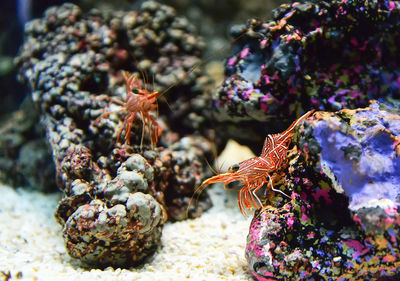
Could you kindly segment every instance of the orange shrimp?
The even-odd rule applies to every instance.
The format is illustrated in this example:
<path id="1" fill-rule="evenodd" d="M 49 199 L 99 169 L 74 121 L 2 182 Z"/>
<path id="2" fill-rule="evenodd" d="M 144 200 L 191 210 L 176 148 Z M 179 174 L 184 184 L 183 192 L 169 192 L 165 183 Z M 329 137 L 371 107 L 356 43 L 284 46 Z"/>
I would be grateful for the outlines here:
<path id="1" fill-rule="evenodd" d="M 126 71 L 121 71 L 125 79 L 126 93 L 127 95 L 126 102 L 116 98 L 107 97 L 107 99 L 123 107 L 119 111 L 106 112 L 96 119 L 96 121 L 100 119 L 108 116 L 113 113 L 126 111 L 127 113 L 124 119 L 123 125 L 118 133 L 117 142 L 119 142 L 123 130 L 126 126 L 125 137 L 125 143 L 130 144 L 130 138 L 132 126 L 134 119 L 140 117 L 143 125 L 140 147 L 142 147 L 145 129 L 147 129 L 150 135 L 151 143 L 152 147 L 156 146 L 158 142 L 158 139 L 162 132 L 162 129 L 154 118 L 150 113 L 158 108 L 157 99 L 159 92 L 155 91 L 152 92 L 146 89 L 142 88 L 137 78 Z M 137 93 L 133 93 L 135 89 Z"/>
<path id="2" fill-rule="evenodd" d="M 108 100 L 116 104 L 120 105 L 122 109 L 115 111 L 105 113 L 96 119 L 95 122 L 114 113 L 123 112 L 127 112 L 126 116 L 125 116 L 123 125 L 118 133 L 117 142 L 119 142 L 120 137 L 124 128 L 126 127 L 125 134 L 125 143 L 130 145 L 130 138 L 132 126 L 135 119 L 140 117 L 143 125 L 142 128 L 142 134 L 140 148 L 142 148 L 145 130 L 147 129 L 150 135 L 151 143 L 152 147 L 156 146 L 159 138 L 162 133 L 162 129 L 154 117 L 149 113 L 157 109 L 158 109 L 157 98 L 162 96 L 174 87 L 178 85 L 183 81 L 194 71 L 199 67 L 208 61 L 218 53 L 225 49 L 224 47 L 217 51 L 215 55 L 212 55 L 195 65 L 180 79 L 175 83 L 171 85 L 161 93 L 157 91 L 150 91 L 147 89 L 142 87 L 137 78 L 126 71 L 121 71 L 125 79 L 126 90 L 127 94 L 125 102 L 117 98 L 110 97 L 106 96 L 99 99 L 102 100 Z M 244 32 L 231 42 L 235 42 L 247 33 Z M 142 73 L 143 77 L 145 78 L 143 71 Z"/>
<path id="3" fill-rule="evenodd" d="M 287 156 L 287 151 L 293 135 L 293 131 L 296 126 L 315 111 L 311 110 L 292 123 L 290 127 L 282 133 L 267 135 L 260 156 L 251 158 L 234 165 L 230 167 L 227 173 L 219 174 L 206 180 L 201 184 L 200 188 L 211 183 L 223 182 L 225 188 L 227 184 L 236 181 L 241 181 L 244 186 L 240 190 L 238 196 L 238 202 L 240 210 L 243 215 L 246 215 L 246 208 L 258 208 L 258 206 L 263 206 L 259 198 L 256 193 L 263 185 L 269 181 L 271 188 L 274 192 L 279 192 L 289 198 L 291 198 L 280 190 L 274 189 L 272 180 L 270 174 L 280 167 L 281 167 Z"/>

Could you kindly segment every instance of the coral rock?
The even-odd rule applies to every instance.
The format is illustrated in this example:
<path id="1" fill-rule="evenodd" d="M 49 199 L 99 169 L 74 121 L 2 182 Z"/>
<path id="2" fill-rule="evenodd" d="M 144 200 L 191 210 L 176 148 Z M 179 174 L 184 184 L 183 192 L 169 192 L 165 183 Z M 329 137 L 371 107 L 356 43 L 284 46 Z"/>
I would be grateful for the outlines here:
<path id="1" fill-rule="evenodd" d="M 28 96 L 23 103 L 21 108 L 2 120 L 0 127 L 0 180 L 16 187 L 27 187 L 47 192 L 56 190 L 55 177 L 55 166 L 51 159 L 51 152 L 46 140 L 42 138 L 43 130 L 38 124 L 39 116 L 35 110 L 31 100 Z M 40 168 L 40 173 L 37 169 Z"/>
<path id="2" fill-rule="evenodd" d="M 354 0 L 336 1 L 301 1 L 282 5 L 273 11 L 271 21 L 250 20 L 247 26 L 238 26 L 231 31 L 237 39 L 234 46 L 235 54 L 227 59 L 225 67 L 226 77 L 225 81 L 214 98 L 214 105 L 217 110 L 217 118 L 222 121 L 246 122 L 247 133 L 238 134 L 234 132 L 229 136 L 243 142 L 262 143 L 257 137 L 275 131 L 279 132 L 302 112 L 314 109 L 334 111 L 346 108 L 356 108 L 368 106 L 369 100 L 373 99 L 398 104 L 400 100 L 400 61 L 397 55 L 400 37 L 398 26 L 400 22 L 400 7 L 397 1 L 364 1 Z M 266 125 L 259 125 L 254 120 L 270 122 Z"/>
<path id="3" fill-rule="evenodd" d="M 185 76 L 188 71 L 199 61 L 202 49 L 202 40 L 193 35 L 193 28 L 186 19 L 177 16 L 172 8 L 147 0 L 138 11 L 101 13 L 95 9 L 85 15 L 78 6 L 70 4 L 49 8 L 43 18 L 26 23 L 24 44 L 16 61 L 20 71 L 19 79 L 28 85 L 32 93 L 32 99 L 39 109 L 56 166 L 58 185 L 65 195 L 57 207 L 56 217 L 64 229 L 64 236 L 69 254 L 95 266 L 123 266 L 136 265 L 153 252 L 159 243 L 163 224 L 168 213 L 170 220 L 183 219 L 196 186 L 200 184 L 206 170 L 205 157 L 211 153 L 211 145 L 204 137 L 189 135 L 201 128 L 203 121 L 201 116 L 205 106 L 196 107 L 195 96 L 202 94 L 204 77 L 199 71 L 192 72 L 182 85 L 177 86 L 168 93 L 168 100 L 173 112 L 160 99 L 159 106 L 159 116 L 155 116 L 163 130 L 159 147 L 150 147 L 146 132 L 143 146 L 141 145 L 142 121 L 138 117 L 132 125 L 131 145 L 117 143 L 117 138 L 125 116 L 122 112 L 110 114 L 106 119 L 102 113 L 122 109 L 111 100 L 125 100 L 126 91 L 121 70 L 136 73 L 140 84 L 147 87 L 148 77 L 154 76 L 154 90 L 162 92 Z M 211 205 L 205 194 L 200 201 L 189 215 L 197 216 Z M 173 148 L 170 136 L 175 136 L 174 141 L 178 145 Z M 200 143 L 190 148 L 185 143 Z"/>
<path id="4" fill-rule="evenodd" d="M 93 263 L 97 266 L 105 266 L 109 265 L 120 266 L 126 266 L 133 265 L 141 261 L 150 253 L 155 252 L 157 243 L 161 236 L 161 227 L 163 223 L 163 211 L 161 205 L 150 195 L 139 192 L 131 194 L 125 204 L 117 204 L 109 208 L 100 200 L 94 200 L 87 204 L 80 206 L 68 219 L 65 224 L 64 231 L 64 236 L 71 256 L 82 260 L 89 264 Z"/>
<path id="5" fill-rule="evenodd" d="M 288 157 L 288 163 L 274 174 L 275 187 L 291 195 L 291 200 L 277 194 L 270 194 L 264 203 L 266 207 L 258 212 L 252 221 L 247 243 L 246 254 L 251 272 L 260 280 L 275 278 L 279 280 L 375 280 L 398 280 L 400 264 L 400 206 L 399 172 L 400 155 L 398 149 L 400 138 L 400 117 L 399 112 L 373 102 L 369 108 L 339 111 L 335 113 L 319 112 L 297 129 L 297 138 L 294 142 L 295 147 Z"/>

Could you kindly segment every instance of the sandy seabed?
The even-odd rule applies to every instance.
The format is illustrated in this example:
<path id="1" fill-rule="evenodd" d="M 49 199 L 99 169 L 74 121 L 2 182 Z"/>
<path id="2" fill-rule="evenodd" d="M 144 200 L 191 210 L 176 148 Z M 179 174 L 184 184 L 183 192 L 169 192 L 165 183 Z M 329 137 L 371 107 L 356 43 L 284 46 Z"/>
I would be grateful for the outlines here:
<path id="1" fill-rule="evenodd" d="M 230 191 L 225 191 L 220 184 L 208 189 L 214 206 L 199 218 L 173 223 L 166 223 L 163 230 L 161 246 L 146 264 L 138 268 L 120 269 L 108 268 L 104 270 L 83 268 L 78 261 L 71 258 L 67 254 L 62 236 L 62 228 L 56 221 L 54 215 L 61 194 L 45 194 L 38 192 L 14 188 L 0 184 L 0 280 L 69 280 L 73 281 L 86 280 L 251 280 L 244 255 L 246 240 L 251 219 L 242 216 L 237 205 L 236 192 Z"/>

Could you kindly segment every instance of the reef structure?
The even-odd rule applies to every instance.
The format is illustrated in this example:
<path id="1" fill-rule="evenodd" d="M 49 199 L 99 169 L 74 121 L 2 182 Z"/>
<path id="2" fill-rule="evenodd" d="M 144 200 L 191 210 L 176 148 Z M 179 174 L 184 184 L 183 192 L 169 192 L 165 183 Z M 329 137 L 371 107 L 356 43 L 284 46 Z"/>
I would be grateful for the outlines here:
<path id="1" fill-rule="evenodd" d="M 47 192 L 54 191 L 57 189 L 55 179 L 55 167 L 51 155 L 48 144 L 43 137 L 44 131 L 42 127 L 38 124 L 39 119 L 39 115 L 34 108 L 30 97 L 26 97 L 20 109 L 7 116 L 2 118 L 0 126 L 0 180 L 16 187 L 24 187 Z M 40 166 L 40 172 L 37 171 Z"/>
<path id="2" fill-rule="evenodd" d="M 147 0 L 138 11 L 101 13 L 94 9 L 85 16 L 78 6 L 70 4 L 49 8 L 41 19 L 34 20 L 26 24 L 24 45 L 16 62 L 20 70 L 19 78 L 30 87 L 34 103 L 39 109 L 57 171 L 57 184 L 65 194 L 56 211 L 56 217 L 62 226 L 68 252 L 73 257 L 93 266 L 129 266 L 138 264 L 155 251 L 159 243 L 163 224 L 167 220 L 179 220 L 185 218 L 187 212 L 191 218 L 199 215 L 212 204 L 205 193 L 197 202 L 191 201 L 196 186 L 200 184 L 206 170 L 205 159 L 211 152 L 211 145 L 203 136 L 191 134 L 201 127 L 204 102 L 195 99 L 203 90 L 204 82 L 208 79 L 197 70 L 185 75 L 200 59 L 202 51 L 202 40 L 194 35 L 194 29 L 185 18 L 178 17 L 172 8 Z M 167 94 L 171 110 L 160 101 L 158 121 L 164 132 L 157 147 L 139 146 L 142 133 L 142 123 L 139 119 L 132 125 L 131 145 L 117 143 L 117 133 L 123 124 L 124 114 L 115 113 L 105 118 L 98 118 L 105 112 L 114 110 L 118 106 L 112 103 L 110 97 L 123 100 L 126 94 L 121 69 L 136 73 L 141 84 L 147 87 L 151 84 L 154 88 L 161 92 L 178 81 L 187 78 Z"/>
<path id="3" fill-rule="evenodd" d="M 351 110 L 346 109 L 333 113 L 320 111 L 299 126 L 293 149 L 289 155 L 287 164 L 274 174 L 274 187 L 290 195 L 291 200 L 277 193 L 269 193 L 264 203 L 265 208 L 259 210 L 253 218 L 247 240 L 246 255 L 250 270 L 258 280 L 398 280 L 400 264 L 400 215 L 399 211 L 400 195 L 400 113 L 375 102 L 366 108 Z"/>
<path id="4" fill-rule="evenodd" d="M 226 79 L 213 99 L 217 119 L 222 122 L 241 122 L 248 131 L 240 133 L 234 131 L 230 137 L 235 137 L 243 143 L 262 143 L 260 137 L 272 132 L 280 132 L 302 113 L 312 109 L 334 111 L 346 108 L 358 108 L 368 106 L 369 100 L 374 99 L 387 103 L 398 104 L 400 99 L 400 61 L 398 49 L 400 38 L 400 2 L 383 0 L 375 1 L 347 0 L 349 1 L 297 1 L 290 4 L 283 4 L 272 12 L 272 19 L 267 21 L 250 20 L 247 26 L 241 25 L 232 28 L 232 34 L 236 41 L 233 48 L 234 54 L 226 60 L 225 69 Z M 253 121 L 268 121 L 268 126 L 259 123 Z"/>

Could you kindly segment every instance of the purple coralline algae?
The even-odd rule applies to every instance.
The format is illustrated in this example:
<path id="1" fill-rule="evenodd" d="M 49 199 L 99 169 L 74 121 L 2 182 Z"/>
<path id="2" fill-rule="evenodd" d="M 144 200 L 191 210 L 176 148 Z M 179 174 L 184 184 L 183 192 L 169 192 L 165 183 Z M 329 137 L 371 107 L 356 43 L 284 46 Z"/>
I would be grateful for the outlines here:
<path id="1" fill-rule="evenodd" d="M 257 211 L 252 221 L 247 241 L 246 254 L 250 270 L 257 280 L 398 280 L 400 264 L 400 172 L 400 116 L 398 111 L 373 101 L 369 107 L 355 110 L 344 109 L 335 113 L 320 111 L 316 113 L 299 127 L 285 166 L 274 174 L 274 186 L 291 196 L 291 200 L 277 193 L 270 192 L 264 202 L 264 208 Z"/>
<path id="2" fill-rule="evenodd" d="M 400 60 L 398 54 L 398 48 L 400 40 L 400 5 L 398 1 L 371 1 L 349 0 L 347 1 L 301 1 L 282 5 L 273 11 L 271 20 L 265 22 L 260 20 L 250 20 L 247 26 L 237 26 L 232 29 L 232 34 L 236 39 L 234 46 L 235 54 L 227 59 L 225 66 L 226 79 L 214 98 L 214 106 L 217 110 L 216 117 L 220 120 L 250 121 L 249 127 L 257 126 L 251 120 L 272 121 L 268 126 L 258 126 L 253 135 L 265 135 L 275 130 L 279 131 L 302 113 L 312 109 L 335 111 L 346 108 L 357 108 L 367 106 L 370 99 L 394 103 L 398 103 L 400 99 Z"/>
<path id="3" fill-rule="evenodd" d="M 192 134 L 200 128 L 203 121 L 204 97 L 196 100 L 208 78 L 202 75 L 199 70 L 186 74 L 200 59 L 203 42 L 193 34 L 193 28 L 185 18 L 177 17 L 172 8 L 147 0 L 138 11 L 101 13 L 95 9 L 85 16 L 76 5 L 68 4 L 48 9 L 42 19 L 34 20 L 26 24 L 24 45 L 16 62 L 20 69 L 20 79 L 30 87 L 34 103 L 40 110 L 41 117 L 52 152 L 57 172 L 57 185 L 65 192 L 56 212 L 56 217 L 62 226 L 68 252 L 71 256 L 94 266 L 126 266 L 135 265 L 154 252 L 160 241 L 162 227 L 166 219 L 175 220 L 198 216 L 212 204 L 205 193 L 198 201 L 190 200 L 206 171 L 205 158 L 210 156 L 212 149 L 210 142 L 198 134 Z M 167 96 L 171 109 L 160 100 L 158 121 L 163 130 L 158 147 L 150 147 L 146 133 L 143 149 L 141 145 L 142 123 L 139 118 L 132 124 L 131 145 L 117 143 L 116 139 L 124 119 L 124 114 L 115 113 L 103 118 L 102 113 L 121 109 L 112 99 L 124 100 L 125 88 L 121 70 L 133 72 L 147 87 L 150 83 L 160 92 L 186 77 L 182 83 L 169 91 Z"/>

